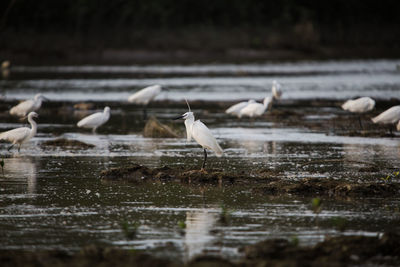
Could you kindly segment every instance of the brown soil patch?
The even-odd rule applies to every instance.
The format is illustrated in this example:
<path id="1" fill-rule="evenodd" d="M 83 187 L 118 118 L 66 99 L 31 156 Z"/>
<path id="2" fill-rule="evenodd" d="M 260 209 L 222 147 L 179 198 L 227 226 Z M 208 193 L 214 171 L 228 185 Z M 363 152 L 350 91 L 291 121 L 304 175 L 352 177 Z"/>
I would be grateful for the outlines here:
<path id="1" fill-rule="evenodd" d="M 139 165 L 134 165 L 130 167 L 114 168 L 100 172 L 102 181 L 115 181 L 139 184 L 147 182 L 176 182 L 193 185 L 222 185 L 226 186 L 233 185 L 247 186 L 252 188 L 253 192 L 269 195 L 279 195 L 288 194 L 306 196 L 345 197 L 384 196 L 394 196 L 400 194 L 400 184 L 389 182 L 386 183 L 382 181 L 366 183 L 358 183 L 346 181 L 329 179 L 311 178 L 293 181 L 278 179 L 279 171 L 260 170 L 252 173 L 230 173 L 219 170 L 191 170 L 180 168 L 160 167 L 162 168 L 150 168 Z"/>
<path id="2" fill-rule="evenodd" d="M 43 142 L 42 145 L 49 146 L 57 146 L 66 147 L 83 149 L 94 148 L 95 146 L 91 144 L 88 144 L 77 140 L 73 140 L 62 138 L 58 138 L 60 139 L 51 140 Z"/>

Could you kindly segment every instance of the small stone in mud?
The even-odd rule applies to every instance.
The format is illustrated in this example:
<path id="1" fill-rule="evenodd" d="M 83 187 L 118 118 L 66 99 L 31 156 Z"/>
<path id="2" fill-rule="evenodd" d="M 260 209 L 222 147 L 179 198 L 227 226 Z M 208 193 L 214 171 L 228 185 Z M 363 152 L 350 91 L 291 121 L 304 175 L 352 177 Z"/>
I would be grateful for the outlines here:
<path id="1" fill-rule="evenodd" d="M 159 122 L 153 115 L 147 122 L 145 126 L 143 132 L 143 137 L 160 138 L 176 138 L 181 137 L 179 133 L 168 126 Z"/>
<path id="2" fill-rule="evenodd" d="M 54 146 L 78 148 L 83 149 L 94 148 L 95 146 L 91 144 L 88 144 L 77 140 L 73 140 L 62 138 L 58 138 L 60 139 L 56 139 L 43 142 L 42 145 L 49 146 Z"/>

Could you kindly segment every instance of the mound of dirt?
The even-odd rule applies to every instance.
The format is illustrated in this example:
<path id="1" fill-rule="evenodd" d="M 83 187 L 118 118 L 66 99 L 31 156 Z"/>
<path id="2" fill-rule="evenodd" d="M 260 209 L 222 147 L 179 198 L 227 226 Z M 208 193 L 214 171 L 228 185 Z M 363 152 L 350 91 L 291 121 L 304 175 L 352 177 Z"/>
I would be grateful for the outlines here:
<path id="1" fill-rule="evenodd" d="M 381 237 L 353 236 L 342 236 L 329 238 L 313 247 L 300 247 L 296 244 L 285 239 L 276 239 L 263 241 L 243 248 L 245 255 L 245 259 L 240 262 L 240 266 L 337 266 L 360 265 L 385 265 L 392 266 L 400 264 L 400 235 L 393 233 L 386 233 Z"/>
<path id="2" fill-rule="evenodd" d="M 88 144 L 77 140 L 73 140 L 62 138 L 58 138 L 60 139 L 56 139 L 43 142 L 42 145 L 47 146 L 55 146 L 66 147 L 83 149 L 94 148 L 95 146 L 91 144 Z"/>
<path id="3" fill-rule="evenodd" d="M 160 123 L 153 115 L 147 122 L 145 125 L 143 132 L 143 136 L 145 137 L 158 138 L 177 138 L 182 136 L 180 133 L 174 130 L 170 127 L 167 125 Z"/>
<path id="4" fill-rule="evenodd" d="M 268 195 L 283 195 L 288 194 L 306 196 L 345 197 L 384 196 L 393 196 L 400 193 L 400 183 L 386 183 L 381 181 L 366 183 L 359 183 L 340 180 L 315 178 L 307 178 L 299 180 L 284 180 L 277 178 L 281 173 L 278 171 L 271 171 L 263 169 L 249 173 L 241 172 L 227 172 L 220 170 L 199 170 L 185 169 L 180 167 L 174 168 L 167 167 L 155 168 L 150 168 L 136 164 L 129 167 L 115 168 L 101 172 L 101 179 L 105 181 L 119 181 L 139 184 L 147 182 L 177 182 L 185 184 L 198 185 L 237 185 L 250 187 L 253 192 Z"/>

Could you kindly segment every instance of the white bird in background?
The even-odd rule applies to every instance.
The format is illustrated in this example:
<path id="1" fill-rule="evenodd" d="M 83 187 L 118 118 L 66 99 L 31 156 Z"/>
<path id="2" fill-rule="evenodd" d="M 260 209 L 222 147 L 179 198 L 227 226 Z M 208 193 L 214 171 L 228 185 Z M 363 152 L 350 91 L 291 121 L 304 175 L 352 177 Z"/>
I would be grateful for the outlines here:
<path id="1" fill-rule="evenodd" d="M 251 99 L 251 100 L 240 102 L 232 106 L 225 111 L 225 113 L 235 115 L 239 118 L 241 118 L 241 116 L 240 111 L 249 104 L 254 103 L 255 103 L 255 100 Z"/>
<path id="2" fill-rule="evenodd" d="M 383 112 L 377 116 L 371 119 L 374 123 L 387 124 L 393 124 L 398 123 L 397 126 L 397 130 L 399 130 L 400 132 L 400 105 L 396 105 L 398 106 L 394 106 Z M 391 131 L 392 133 L 392 129 L 390 129 Z"/>
<path id="3" fill-rule="evenodd" d="M 347 101 L 341 106 L 343 110 L 347 110 L 354 113 L 365 113 L 372 110 L 375 106 L 375 102 L 372 98 L 368 97 L 362 97 L 353 100 L 349 100 Z"/>
<path id="4" fill-rule="evenodd" d="M 0 140 L 6 140 L 12 143 L 12 145 L 7 149 L 9 150 L 16 144 L 18 144 L 18 151 L 20 151 L 20 148 L 22 144 L 30 140 L 36 134 L 37 130 L 37 125 L 33 118 L 37 118 L 38 114 L 35 112 L 30 112 L 28 115 L 28 122 L 30 123 L 31 127 L 32 128 L 24 127 L 18 128 L 4 132 L 0 134 Z"/>
<path id="5" fill-rule="evenodd" d="M 280 88 L 281 88 L 281 84 L 280 84 L 275 80 L 273 80 L 272 85 L 272 89 L 273 99 L 279 100 L 281 98 L 282 94 L 282 92 Z"/>
<path id="6" fill-rule="evenodd" d="M 360 114 L 368 112 L 375 108 L 375 102 L 372 98 L 368 97 L 362 97 L 352 100 L 348 100 L 341 106 L 343 110 L 346 110 L 351 112 Z M 360 127 L 363 128 L 362 125 L 360 115 L 359 118 Z"/>
<path id="7" fill-rule="evenodd" d="M 41 106 L 43 100 L 49 100 L 41 94 L 36 94 L 33 99 L 30 99 L 22 102 L 15 106 L 10 109 L 10 114 L 15 116 L 24 117 L 29 113 L 33 111 L 37 111 Z"/>
<path id="8" fill-rule="evenodd" d="M 128 98 L 128 102 L 138 104 L 144 105 L 144 108 L 143 113 L 145 119 L 146 117 L 146 107 L 150 101 L 151 101 L 162 91 L 162 87 L 159 85 L 153 85 L 142 89 L 139 91 L 133 94 Z"/>
<path id="9" fill-rule="evenodd" d="M 191 112 L 190 107 L 188 102 L 186 100 L 188 107 L 189 111 L 178 117 L 174 120 L 180 119 L 184 119 L 187 135 L 187 141 L 191 141 L 192 136 L 196 142 L 201 145 L 204 150 L 204 160 L 202 166 L 202 170 L 204 170 L 206 163 L 207 157 L 207 153 L 206 148 L 215 152 L 217 157 L 222 157 L 223 151 L 210 131 L 205 124 L 204 124 L 199 120 L 195 120 L 193 112 Z"/>
<path id="10" fill-rule="evenodd" d="M 110 109 L 107 105 L 102 112 L 98 112 L 90 115 L 84 118 L 77 123 L 77 126 L 83 128 L 92 128 L 93 133 L 95 133 L 97 128 L 99 127 L 108 121 L 110 116 Z"/>
<path id="11" fill-rule="evenodd" d="M 240 116 L 247 116 L 251 118 L 261 116 L 265 111 L 268 107 L 272 100 L 273 99 L 269 96 L 264 98 L 263 104 L 257 102 L 248 104 L 247 106 L 240 110 Z"/>

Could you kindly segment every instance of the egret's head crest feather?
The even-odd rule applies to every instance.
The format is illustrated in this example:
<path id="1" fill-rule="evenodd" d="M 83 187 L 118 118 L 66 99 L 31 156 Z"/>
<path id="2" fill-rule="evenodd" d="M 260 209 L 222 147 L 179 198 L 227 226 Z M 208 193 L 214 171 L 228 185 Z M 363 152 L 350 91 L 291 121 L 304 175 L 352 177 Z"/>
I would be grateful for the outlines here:
<path id="1" fill-rule="evenodd" d="M 185 100 L 187 104 L 189 111 L 190 113 L 191 111 L 190 106 L 186 98 L 185 99 Z"/>

